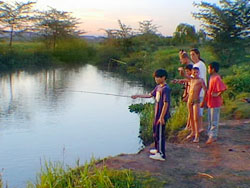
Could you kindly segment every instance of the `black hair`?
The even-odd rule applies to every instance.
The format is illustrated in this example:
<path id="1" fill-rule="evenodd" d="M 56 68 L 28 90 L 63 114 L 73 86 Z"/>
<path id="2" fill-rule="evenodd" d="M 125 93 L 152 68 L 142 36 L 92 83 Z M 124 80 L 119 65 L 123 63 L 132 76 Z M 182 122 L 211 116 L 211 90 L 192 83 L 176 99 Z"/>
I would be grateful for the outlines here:
<path id="1" fill-rule="evenodd" d="M 210 67 L 215 70 L 216 74 L 219 70 L 219 63 L 217 62 L 213 62 L 209 64 Z"/>
<path id="2" fill-rule="evenodd" d="M 164 69 L 159 69 L 155 71 L 153 75 L 153 77 L 165 77 L 167 80 L 168 75 L 167 71 Z"/>
<path id="3" fill-rule="evenodd" d="M 181 53 L 184 53 L 186 51 L 183 49 L 179 49 L 180 54 Z"/>
<path id="4" fill-rule="evenodd" d="M 194 49 L 189 50 L 195 52 L 198 56 L 199 60 L 204 61 L 202 62 L 206 62 L 200 57 L 200 51 L 196 48 L 192 48 Z"/>
<path id="5" fill-rule="evenodd" d="M 192 64 L 189 64 L 185 66 L 185 69 L 192 70 L 193 66 Z"/>
<path id="6" fill-rule="evenodd" d="M 200 71 L 199 70 L 199 68 L 198 67 L 194 67 L 191 69 L 196 70 Z"/>

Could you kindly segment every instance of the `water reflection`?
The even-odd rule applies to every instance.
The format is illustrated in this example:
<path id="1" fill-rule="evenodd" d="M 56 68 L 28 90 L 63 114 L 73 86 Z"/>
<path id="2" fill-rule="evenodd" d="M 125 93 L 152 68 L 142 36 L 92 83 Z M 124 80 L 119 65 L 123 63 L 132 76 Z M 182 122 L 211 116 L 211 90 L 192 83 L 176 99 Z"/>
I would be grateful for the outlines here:
<path id="1" fill-rule="evenodd" d="M 72 92 L 81 90 L 128 95 L 144 92 L 140 84 L 116 77 L 114 73 L 102 71 L 90 65 L 83 66 L 85 67 L 63 68 L 52 70 L 45 70 L 38 72 L 26 72 L 22 71 L 15 73 L 2 75 L 0 78 L 0 143 L 0 169 L 4 168 L 4 181 L 8 180 L 10 187 L 24 187 L 27 180 L 35 180 L 35 175 L 40 169 L 40 160 L 45 159 L 55 161 L 64 159 L 67 164 L 73 165 L 78 158 L 83 162 L 90 159 L 93 155 L 97 157 L 104 157 L 121 153 L 134 153 L 138 151 L 142 145 L 138 137 L 139 131 L 139 117 L 135 114 L 129 112 L 128 107 L 133 101 L 129 98 L 123 98 L 119 97 Z"/>

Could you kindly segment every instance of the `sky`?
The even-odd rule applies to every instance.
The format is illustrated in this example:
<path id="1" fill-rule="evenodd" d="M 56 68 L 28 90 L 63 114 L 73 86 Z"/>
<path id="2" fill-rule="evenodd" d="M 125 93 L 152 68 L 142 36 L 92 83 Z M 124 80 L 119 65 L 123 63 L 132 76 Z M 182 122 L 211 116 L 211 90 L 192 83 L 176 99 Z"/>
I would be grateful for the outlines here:
<path id="1" fill-rule="evenodd" d="M 52 7 L 62 11 L 72 12 L 73 16 L 80 19 L 81 24 L 78 27 L 88 33 L 85 35 L 105 35 L 104 29 L 119 29 L 118 20 L 121 20 L 122 23 L 135 29 L 139 29 L 139 22 L 145 20 L 153 20 L 153 24 L 159 26 L 158 31 L 165 36 L 171 36 L 179 23 L 187 23 L 191 25 L 194 25 L 197 30 L 201 28 L 201 24 L 199 20 L 195 20 L 192 16 L 191 12 L 196 12 L 199 10 L 193 6 L 193 2 L 200 2 L 200 0 L 35 0 L 37 1 L 35 9 L 45 10 L 49 7 Z M 205 0 L 206 2 L 218 4 L 219 0 Z M 20 0 L 18 1 L 27 2 L 24 0 Z"/>

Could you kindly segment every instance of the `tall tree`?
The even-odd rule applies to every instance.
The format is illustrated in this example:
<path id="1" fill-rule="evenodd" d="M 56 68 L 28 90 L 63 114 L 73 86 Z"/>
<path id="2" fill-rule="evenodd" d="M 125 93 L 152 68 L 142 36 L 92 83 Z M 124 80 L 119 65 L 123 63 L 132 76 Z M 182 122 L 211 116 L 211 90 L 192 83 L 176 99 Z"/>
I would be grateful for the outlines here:
<path id="1" fill-rule="evenodd" d="M 173 35 L 173 39 L 174 43 L 180 44 L 195 43 L 198 41 L 198 37 L 195 30 L 195 27 L 191 25 L 183 23 L 182 23 L 177 26 L 176 30 Z"/>
<path id="2" fill-rule="evenodd" d="M 104 31 L 106 32 L 108 37 L 109 43 L 111 43 L 118 46 L 125 54 L 131 51 L 132 49 L 132 38 L 134 35 L 133 30 L 130 26 L 126 26 L 128 25 L 122 23 L 121 20 L 118 20 L 118 23 L 120 28 L 118 29 L 108 29 Z"/>
<path id="3" fill-rule="evenodd" d="M 152 34 L 156 35 L 158 32 L 158 26 L 157 26 L 153 24 L 153 20 L 144 20 L 140 22 L 139 23 L 139 30 L 140 34 Z"/>
<path id="4" fill-rule="evenodd" d="M 48 47 L 52 47 L 54 50 L 56 47 L 56 43 L 57 45 L 58 40 L 73 37 L 79 36 L 79 35 L 84 33 L 84 31 L 82 31 L 78 30 L 78 24 L 80 23 L 77 18 L 73 17 L 70 12 L 60 11 L 54 8 L 50 8 L 49 10 L 41 12 L 40 11 L 38 17 L 37 15 L 37 20 L 36 29 L 38 34 L 44 38 L 46 43 Z"/>
<path id="5" fill-rule="evenodd" d="M 12 4 L 10 3 L 4 2 L 0 2 L 0 21 L 2 26 L 1 30 L 6 32 L 10 32 L 10 37 L 9 44 L 10 48 L 12 46 L 13 36 L 18 33 L 19 34 L 26 31 L 30 30 L 32 27 L 32 22 L 31 24 L 33 10 L 32 9 L 35 3 L 36 2 L 27 1 L 29 2 L 16 2 Z"/>
<path id="6" fill-rule="evenodd" d="M 220 6 L 215 4 L 211 4 L 207 2 L 195 3 L 194 5 L 199 8 L 199 13 L 193 13 L 193 16 L 203 22 L 203 26 L 209 37 L 211 37 L 212 41 L 211 43 L 215 53 L 220 60 L 224 63 L 228 65 L 239 60 L 245 56 L 245 47 L 249 45 L 250 27 L 250 4 L 249 0 L 237 0 L 233 1 L 225 0 L 220 0 Z"/>

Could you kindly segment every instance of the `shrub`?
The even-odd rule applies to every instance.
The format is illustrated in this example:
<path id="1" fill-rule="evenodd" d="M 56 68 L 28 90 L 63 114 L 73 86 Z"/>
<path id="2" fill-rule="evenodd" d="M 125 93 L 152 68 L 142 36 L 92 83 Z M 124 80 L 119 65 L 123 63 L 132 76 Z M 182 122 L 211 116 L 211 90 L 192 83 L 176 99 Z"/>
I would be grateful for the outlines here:
<path id="1" fill-rule="evenodd" d="M 54 163 L 54 164 L 50 162 L 45 164 L 45 168 L 41 168 L 41 173 L 39 174 L 37 180 L 36 184 L 30 183 L 26 186 L 29 188 L 45 188 L 49 187 L 58 188 L 68 188 L 72 187 L 87 188 L 111 188 L 144 187 L 150 186 L 155 187 L 163 187 L 163 182 L 159 182 L 155 179 L 146 174 L 135 173 L 130 170 L 118 170 L 108 169 L 105 165 L 102 167 L 97 167 L 95 163 L 97 162 L 93 160 L 89 163 L 86 162 L 84 166 L 79 166 L 79 161 L 76 168 L 72 168 L 68 167 L 64 168 L 60 162 Z"/>
<path id="2" fill-rule="evenodd" d="M 88 46 L 87 42 L 81 39 L 67 39 L 69 40 L 65 40 L 59 41 L 53 54 L 57 59 L 63 62 L 70 63 L 87 63 L 90 58 L 92 51 L 91 51 L 92 49 Z"/>

